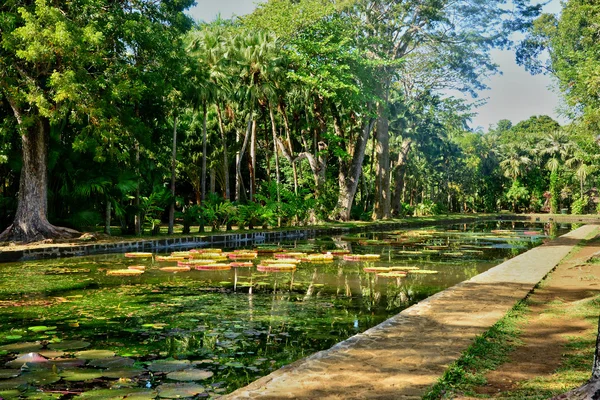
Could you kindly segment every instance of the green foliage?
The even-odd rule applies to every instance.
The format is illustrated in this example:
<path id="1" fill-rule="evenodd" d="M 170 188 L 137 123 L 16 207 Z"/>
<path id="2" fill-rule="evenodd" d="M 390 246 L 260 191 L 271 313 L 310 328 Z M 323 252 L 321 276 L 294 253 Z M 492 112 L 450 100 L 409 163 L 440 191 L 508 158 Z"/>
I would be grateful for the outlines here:
<path id="1" fill-rule="evenodd" d="M 191 205 L 184 206 L 181 212 L 176 213 L 176 217 L 181 219 L 183 226 L 182 234 L 189 234 L 191 226 L 197 224 L 202 224 L 201 215 L 201 207 L 195 204 Z"/>
<path id="2" fill-rule="evenodd" d="M 424 201 L 426 202 L 418 203 L 414 208 L 414 216 L 432 216 L 440 214 L 441 210 L 441 206 L 428 200 Z"/>
<path id="3" fill-rule="evenodd" d="M 237 211 L 237 207 L 228 200 L 224 200 L 215 194 L 211 194 L 201 205 L 200 212 L 202 224 L 205 223 L 213 227 L 213 231 L 218 230 L 221 226 L 225 225 L 229 227 L 232 222 L 236 219 Z"/>
<path id="4" fill-rule="evenodd" d="M 571 206 L 571 214 L 575 214 L 579 215 L 588 213 L 589 205 L 590 201 L 590 197 L 586 195 L 579 197 L 578 195 L 576 198 L 572 203 Z"/>
<path id="5" fill-rule="evenodd" d="M 513 209 L 516 213 L 520 209 L 527 207 L 529 201 L 530 195 L 529 190 L 525 187 L 518 181 L 514 181 L 512 185 L 506 194 L 507 201 L 513 205 Z"/>

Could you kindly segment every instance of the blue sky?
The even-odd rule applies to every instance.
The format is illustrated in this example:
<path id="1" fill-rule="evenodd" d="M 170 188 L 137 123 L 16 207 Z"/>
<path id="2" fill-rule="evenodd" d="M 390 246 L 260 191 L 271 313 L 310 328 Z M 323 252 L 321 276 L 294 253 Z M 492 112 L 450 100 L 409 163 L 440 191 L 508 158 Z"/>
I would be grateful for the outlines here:
<path id="1" fill-rule="evenodd" d="M 501 119 L 508 119 L 515 123 L 528 118 L 533 115 L 549 115 L 562 123 L 567 122 L 556 113 L 560 103 L 557 91 L 551 89 L 553 82 L 551 77 L 542 75 L 532 76 L 514 62 L 514 51 L 492 51 L 493 60 L 500 66 L 502 73 L 491 77 L 486 83 L 491 89 L 480 92 L 479 98 L 487 99 L 487 103 L 476 110 L 479 115 L 472 120 L 472 127 L 481 127 L 486 131 L 490 124 L 495 124 Z M 188 12 L 197 20 L 211 21 L 219 14 L 223 18 L 230 18 L 234 15 L 240 16 L 251 12 L 255 9 L 256 0 L 196 0 L 198 4 Z M 561 9 L 559 0 L 553 0 L 545 7 L 544 12 L 558 13 Z"/>

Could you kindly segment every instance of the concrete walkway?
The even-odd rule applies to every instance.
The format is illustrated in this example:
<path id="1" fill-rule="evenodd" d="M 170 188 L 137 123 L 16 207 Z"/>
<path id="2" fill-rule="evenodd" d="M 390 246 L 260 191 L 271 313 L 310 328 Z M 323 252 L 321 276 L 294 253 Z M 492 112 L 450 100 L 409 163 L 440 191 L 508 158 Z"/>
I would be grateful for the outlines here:
<path id="1" fill-rule="evenodd" d="M 597 226 L 587 225 L 544 245 L 529 251 L 497 266 L 484 273 L 435 295 L 407 309 L 376 327 L 340 343 L 328 350 L 320 352 L 282 368 L 221 399 L 419 399 L 444 372 L 448 365 L 460 357 L 478 335 L 483 333 L 505 315 L 518 301 L 523 299 L 580 241 L 589 237 L 597 231 Z"/>

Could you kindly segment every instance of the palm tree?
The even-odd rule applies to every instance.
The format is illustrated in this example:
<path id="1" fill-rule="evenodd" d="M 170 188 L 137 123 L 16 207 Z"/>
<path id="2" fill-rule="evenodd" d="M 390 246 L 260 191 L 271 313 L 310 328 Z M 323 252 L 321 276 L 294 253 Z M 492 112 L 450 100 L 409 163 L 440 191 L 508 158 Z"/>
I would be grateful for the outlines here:
<path id="1" fill-rule="evenodd" d="M 566 131 L 562 130 L 555 130 L 547 133 L 542 137 L 538 145 L 538 153 L 543 156 L 550 156 L 545 166 L 551 173 L 550 180 L 551 208 L 550 213 L 558 213 L 559 203 L 558 199 L 560 190 L 559 183 L 562 163 L 568 159 L 574 148 L 574 143 Z"/>
<path id="2" fill-rule="evenodd" d="M 195 83 L 195 92 L 192 101 L 196 109 L 202 108 L 203 116 L 202 142 L 203 142 L 202 171 L 201 186 L 202 200 L 206 199 L 206 181 L 207 129 L 206 124 L 209 105 L 216 105 L 219 121 L 219 128 L 223 149 L 223 165 L 225 197 L 230 198 L 228 170 L 228 159 L 227 144 L 222 119 L 220 104 L 227 93 L 229 85 L 228 79 L 232 76 L 228 73 L 226 41 L 227 27 L 224 21 L 218 19 L 212 23 L 203 26 L 198 30 L 193 32 L 189 39 L 188 52 L 197 62 L 192 75 Z"/>
<path id="3" fill-rule="evenodd" d="M 513 180 L 516 181 L 524 175 L 532 161 L 528 149 L 523 145 L 519 143 L 510 143 L 510 144 L 503 146 L 501 150 L 501 155 L 502 161 L 500 162 L 500 166 L 503 171 L 504 176 Z"/>
<path id="4" fill-rule="evenodd" d="M 572 157 L 565 161 L 565 165 L 573 170 L 575 174 L 579 181 L 580 187 L 580 195 L 583 199 L 584 191 L 584 185 L 587 178 L 590 174 L 594 172 L 597 168 L 595 164 L 592 160 L 598 158 L 598 155 L 590 156 L 588 153 L 577 147 L 572 156 Z"/>

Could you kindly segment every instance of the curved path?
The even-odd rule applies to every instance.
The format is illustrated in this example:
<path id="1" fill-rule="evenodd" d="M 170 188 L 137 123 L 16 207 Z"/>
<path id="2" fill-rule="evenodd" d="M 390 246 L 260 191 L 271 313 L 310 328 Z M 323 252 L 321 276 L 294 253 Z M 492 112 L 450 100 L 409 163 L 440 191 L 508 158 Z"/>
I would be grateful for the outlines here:
<path id="1" fill-rule="evenodd" d="M 507 261 L 471 279 L 439 293 L 407 309 L 381 324 L 338 344 L 330 349 L 320 352 L 282 368 L 222 398 L 223 399 L 419 399 L 444 372 L 449 364 L 458 359 L 478 335 L 482 334 L 506 314 L 518 301 L 523 299 L 578 243 L 596 233 L 597 226 L 587 225 L 568 234 Z"/>

